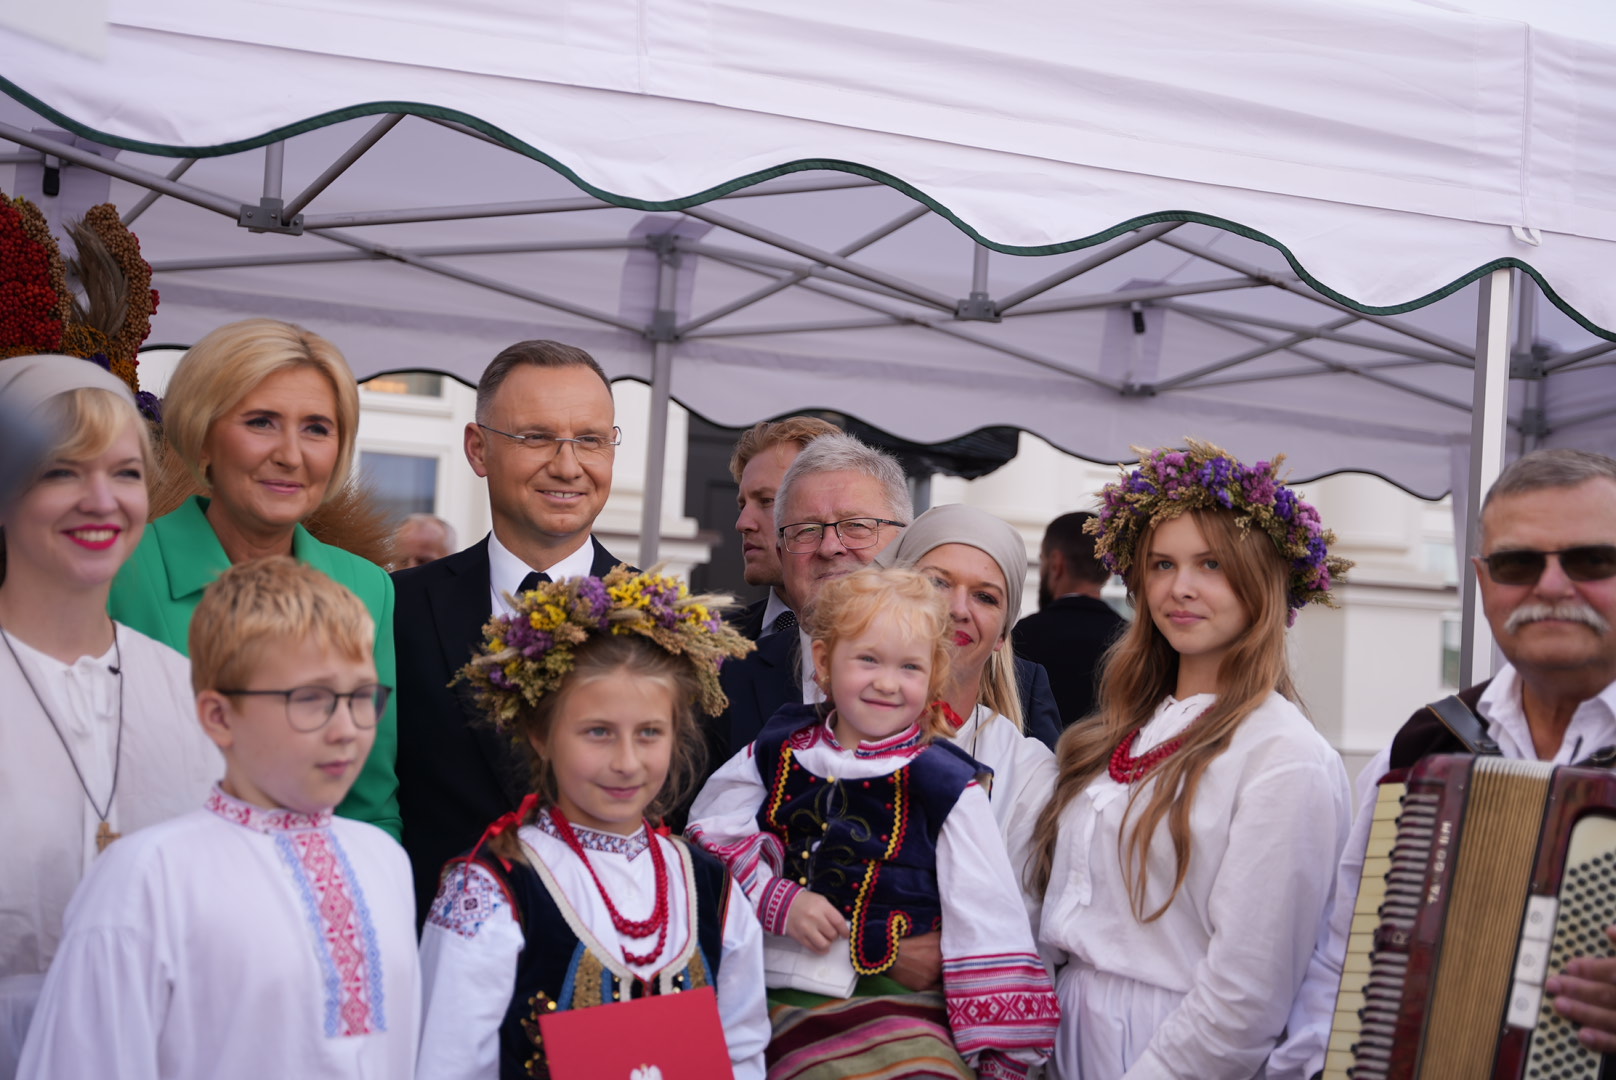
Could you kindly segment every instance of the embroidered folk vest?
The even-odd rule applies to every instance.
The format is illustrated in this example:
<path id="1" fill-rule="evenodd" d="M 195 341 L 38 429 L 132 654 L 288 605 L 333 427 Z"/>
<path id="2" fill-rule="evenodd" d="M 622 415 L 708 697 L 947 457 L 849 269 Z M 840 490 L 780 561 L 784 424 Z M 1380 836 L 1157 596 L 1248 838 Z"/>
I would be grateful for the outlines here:
<path id="1" fill-rule="evenodd" d="M 815 776 L 797 762 L 795 751 L 810 743 L 821 720 L 814 706 L 788 705 L 775 714 L 756 741 L 757 764 L 768 793 L 758 816 L 759 828 L 780 838 L 785 850 L 782 876 L 826 897 L 848 918 L 853 966 L 860 975 L 878 974 L 893 966 L 901 938 L 937 929 L 942 921 L 936 866 L 938 837 L 945 819 L 969 783 L 987 770 L 962 750 L 942 739 L 924 745 L 902 767 L 884 776 L 843 780 Z"/>
<path id="2" fill-rule="evenodd" d="M 518 959 L 513 997 L 499 1030 L 501 1080 L 546 1080 L 550 1076 L 538 1019 L 544 1013 L 611 1003 L 716 984 L 721 960 L 728 893 L 728 872 L 716 858 L 678 840 L 691 862 L 688 880 L 678 860 L 670 860 L 670 887 L 694 889 L 697 947 L 684 965 L 664 969 L 649 979 L 622 978 L 580 939 L 569 921 L 570 905 L 548 874 L 525 863 L 513 862 L 508 871 L 498 858 L 484 851 L 475 860 L 501 883 L 524 934 L 524 947 Z"/>

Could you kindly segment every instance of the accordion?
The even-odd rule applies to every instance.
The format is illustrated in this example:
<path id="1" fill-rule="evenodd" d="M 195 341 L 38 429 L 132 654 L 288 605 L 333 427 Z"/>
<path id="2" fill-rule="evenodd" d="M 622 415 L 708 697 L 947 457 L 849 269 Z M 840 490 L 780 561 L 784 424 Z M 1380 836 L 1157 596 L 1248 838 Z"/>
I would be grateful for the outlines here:
<path id="1" fill-rule="evenodd" d="M 1323 1076 L 1324 1080 L 1489 1080 L 1521 1078 L 1596 1079 L 1604 1057 L 1580 1045 L 1574 1025 L 1560 1017 L 1542 991 L 1544 982 L 1574 957 L 1612 955 L 1605 928 L 1616 923 L 1616 774 L 1606 770 L 1486 757 L 1434 756 L 1381 781 Z"/>

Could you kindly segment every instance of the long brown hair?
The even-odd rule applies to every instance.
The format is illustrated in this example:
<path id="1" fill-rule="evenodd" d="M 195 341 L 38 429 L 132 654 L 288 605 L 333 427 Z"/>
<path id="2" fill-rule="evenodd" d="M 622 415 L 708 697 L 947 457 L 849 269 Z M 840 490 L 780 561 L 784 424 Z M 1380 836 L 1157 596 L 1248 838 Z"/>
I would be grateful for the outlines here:
<path id="1" fill-rule="evenodd" d="M 1117 847 L 1135 916 L 1145 924 L 1162 917 L 1185 881 L 1191 853 L 1190 815 L 1198 785 L 1211 762 L 1226 749 L 1240 724 L 1274 691 L 1297 702 L 1285 649 L 1287 568 L 1271 540 L 1259 531 L 1240 530 L 1231 511 L 1188 510 L 1219 561 L 1250 622 L 1219 664 L 1216 703 L 1183 733 L 1183 747 L 1160 765 L 1149 782 L 1132 786 Z M 1127 579 L 1128 591 L 1140 609 L 1127 631 L 1107 650 L 1099 683 L 1097 714 L 1067 729 L 1057 745 L 1058 777 L 1052 800 L 1041 813 L 1034 834 L 1028 884 L 1040 894 L 1047 891 L 1062 812 L 1070 802 L 1105 770 L 1113 749 L 1152 718 L 1161 702 L 1176 690 L 1179 658 L 1142 603 L 1152 530 L 1143 535 Z M 1165 817 L 1174 848 L 1177 870 L 1171 893 L 1160 907 L 1146 915 L 1148 853 L 1152 838 Z M 1150 793 L 1136 819 L 1135 806 L 1148 787 Z"/>

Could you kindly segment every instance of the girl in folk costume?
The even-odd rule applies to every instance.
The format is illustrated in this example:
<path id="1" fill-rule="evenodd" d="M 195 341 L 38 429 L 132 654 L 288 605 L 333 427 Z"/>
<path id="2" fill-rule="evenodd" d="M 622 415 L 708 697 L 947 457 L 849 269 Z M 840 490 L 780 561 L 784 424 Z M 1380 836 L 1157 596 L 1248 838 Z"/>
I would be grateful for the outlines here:
<path id="1" fill-rule="evenodd" d="M 1054 1064 L 1060 1080 L 1173 1079 L 1242 1080 L 1258 1075 L 1281 1033 L 1331 895 L 1334 868 L 1351 822 L 1348 785 L 1342 762 L 1299 709 L 1286 658 L 1286 628 L 1308 602 L 1331 603 L 1329 587 L 1351 564 L 1326 552 L 1334 535 L 1322 528 L 1317 512 L 1277 480 L 1277 460 L 1245 467 L 1216 447 L 1191 441 L 1186 450 L 1160 449 L 1144 455 L 1137 469 L 1104 490 L 1102 514 L 1090 523 L 1101 559 L 1125 579 L 1139 614 L 1108 653 L 1101 678 L 1098 717 L 1067 730 L 1058 745 L 1059 781 L 1036 831 L 1032 884 L 1045 891 L 1040 940 L 1067 958 L 1056 979 L 1063 1012 Z"/>
<path id="2" fill-rule="evenodd" d="M 947 603 L 929 579 L 911 570 L 870 568 L 824 585 L 806 621 L 825 704 L 783 706 L 753 743 L 719 769 L 693 804 L 689 835 L 728 863 L 764 922 L 775 1006 L 768 1067 L 771 1080 L 862 1075 L 890 1077 L 1020 1077 L 1048 1057 L 1058 1015 L 1051 983 L 1038 957 L 1008 856 L 979 780 L 985 768 L 941 735 L 950 731 L 940 696 L 947 685 L 952 631 Z M 941 929 L 943 993 L 910 993 L 888 975 L 904 937 Z M 815 953 L 835 963 L 807 965 L 815 977 L 803 981 L 801 960 Z"/>
<path id="3" fill-rule="evenodd" d="M 700 772 L 703 746 L 694 710 L 716 715 L 726 704 L 716 676 L 722 659 L 747 653 L 751 644 L 717 618 L 711 597 L 691 597 L 676 579 L 619 567 L 606 576 L 543 583 L 515 599 L 515 613 L 488 622 L 485 646 L 462 671 L 498 728 L 531 751 L 533 795 L 490 828 L 472 852 L 448 865 L 422 934 L 423 1030 L 418 1076 L 435 1079 L 548 1076 L 538 1018 L 546 1013 L 713 986 L 737 1080 L 760 1080 L 769 1030 L 763 990 L 761 933 L 752 911 L 717 860 L 650 826 L 646 818 L 678 803 Z"/>

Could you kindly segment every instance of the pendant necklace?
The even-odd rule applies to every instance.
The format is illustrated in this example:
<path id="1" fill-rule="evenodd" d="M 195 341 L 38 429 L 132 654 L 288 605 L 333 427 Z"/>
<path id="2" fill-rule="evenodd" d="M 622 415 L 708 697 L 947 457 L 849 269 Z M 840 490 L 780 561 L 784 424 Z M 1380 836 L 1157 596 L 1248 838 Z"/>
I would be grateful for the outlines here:
<path id="1" fill-rule="evenodd" d="M 631 965 L 647 966 L 660 955 L 667 938 L 669 922 L 669 887 L 666 865 L 656 836 L 649 823 L 645 823 L 656 883 L 656 897 L 651 915 L 646 920 L 628 920 L 620 914 L 597 874 L 571 824 L 559 807 L 550 806 L 548 812 L 560 838 L 583 863 L 605 903 L 612 922 L 619 934 L 636 939 L 648 937 L 654 932 L 657 936 L 656 943 L 648 953 L 642 955 L 629 952 L 627 948 L 623 948 L 624 959 Z"/>
<path id="2" fill-rule="evenodd" d="M 100 821 L 95 836 L 98 853 L 105 851 L 110 844 L 121 837 L 121 833 L 114 832 L 107 821 L 116 790 L 121 762 L 121 744 L 124 726 L 124 680 L 120 640 L 114 623 L 115 662 L 112 668 L 118 679 L 118 722 L 112 783 L 107 798 L 105 811 L 96 804 L 77 761 L 60 727 L 50 713 L 11 642 L 9 633 L 0 626 L 0 636 L 40 709 L 60 741 L 83 792 Z"/>

